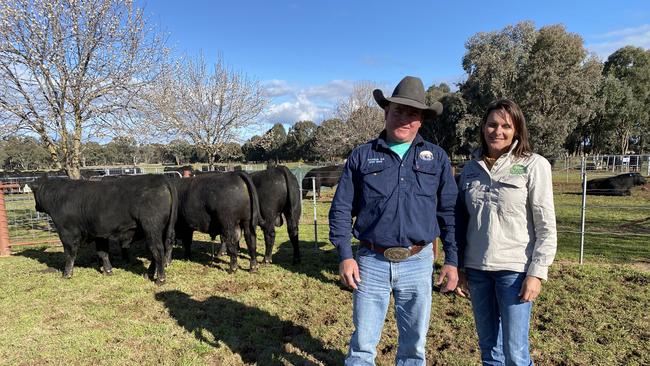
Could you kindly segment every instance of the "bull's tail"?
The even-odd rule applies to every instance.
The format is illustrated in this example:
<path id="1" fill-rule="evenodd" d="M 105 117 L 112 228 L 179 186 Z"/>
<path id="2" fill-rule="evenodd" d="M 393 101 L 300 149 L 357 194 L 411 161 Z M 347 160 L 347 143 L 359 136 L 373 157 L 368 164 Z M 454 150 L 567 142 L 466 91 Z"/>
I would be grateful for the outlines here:
<path id="1" fill-rule="evenodd" d="M 171 253 L 175 239 L 175 226 L 177 221 L 179 201 L 176 185 L 171 182 L 167 179 L 165 179 L 166 185 L 171 194 L 172 199 L 169 218 L 167 225 L 164 245 L 165 245 L 166 262 L 171 262 Z"/>
<path id="2" fill-rule="evenodd" d="M 257 225 L 263 226 L 265 223 L 260 213 L 259 202 L 258 197 L 257 190 L 251 178 L 246 172 L 242 171 L 234 171 L 245 183 L 248 189 L 251 207 L 251 230 L 254 234 Z"/>
<path id="3" fill-rule="evenodd" d="M 278 166 L 282 171 L 285 178 L 288 196 L 287 202 L 290 208 L 291 215 L 295 223 L 297 223 L 300 221 L 301 211 L 301 196 L 300 187 L 297 179 L 286 166 Z"/>

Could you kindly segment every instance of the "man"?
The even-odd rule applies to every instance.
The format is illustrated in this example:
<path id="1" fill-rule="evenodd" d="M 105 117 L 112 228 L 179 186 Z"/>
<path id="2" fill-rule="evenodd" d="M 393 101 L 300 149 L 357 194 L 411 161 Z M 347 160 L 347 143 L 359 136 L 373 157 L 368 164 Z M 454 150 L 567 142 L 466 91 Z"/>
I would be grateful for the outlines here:
<path id="1" fill-rule="evenodd" d="M 448 156 L 440 147 L 424 140 L 418 133 L 423 120 L 439 115 L 443 106 L 437 101 L 432 107 L 426 106 L 423 84 L 419 78 L 407 76 L 396 87 L 391 97 L 385 98 L 381 90 L 374 90 L 373 95 L 376 101 L 385 111 L 385 129 L 378 138 L 354 149 L 347 159 L 329 214 L 330 240 L 337 248 L 340 258 L 339 270 L 342 283 L 354 289 L 353 300 L 353 320 L 355 327 L 345 365 L 373 365 L 391 294 L 395 301 L 395 313 L 399 334 L 396 364 L 426 365 L 425 346 L 431 308 L 433 263 L 432 241 L 440 235 L 445 252 L 445 263 L 436 284 L 443 284 L 441 292 L 454 291 L 458 280 L 456 246 L 454 236 L 454 208 L 457 192 Z M 352 256 L 351 234 L 361 242 L 355 260 Z"/>

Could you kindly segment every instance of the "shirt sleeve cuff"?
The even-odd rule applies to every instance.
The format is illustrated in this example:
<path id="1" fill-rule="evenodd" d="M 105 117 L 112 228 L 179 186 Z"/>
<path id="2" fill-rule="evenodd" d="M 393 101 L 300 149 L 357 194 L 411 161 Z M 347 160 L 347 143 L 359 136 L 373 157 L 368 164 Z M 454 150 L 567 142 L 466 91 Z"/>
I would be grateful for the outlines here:
<path id="1" fill-rule="evenodd" d="M 531 263 L 528 269 L 527 274 L 529 276 L 534 276 L 546 281 L 548 276 L 548 266 L 541 265 L 533 263 Z"/>
<path id="2" fill-rule="evenodd" d="M 337 246 L 337 250 L 340 258 L 340 261 L 353 258 L 352 248 L 350 244 L 346 244 L 348 245 L 341 245 Z"/>

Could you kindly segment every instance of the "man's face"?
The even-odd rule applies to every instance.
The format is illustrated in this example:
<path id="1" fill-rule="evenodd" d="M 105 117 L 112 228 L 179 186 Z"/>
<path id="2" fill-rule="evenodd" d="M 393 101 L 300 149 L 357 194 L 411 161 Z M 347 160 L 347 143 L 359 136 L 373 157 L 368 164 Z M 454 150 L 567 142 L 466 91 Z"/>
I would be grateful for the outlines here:
<path id="1" fill-rule="evenodd" d="M 404 105 L 394 103 L 390 103 L 385 112 L 385 119 L 387 135 L 388 139 L 393 142 L 400 142 L 400 143 L 413 141 L 421 125 L 422 115 L 422 111 L 416 108 Z"/>

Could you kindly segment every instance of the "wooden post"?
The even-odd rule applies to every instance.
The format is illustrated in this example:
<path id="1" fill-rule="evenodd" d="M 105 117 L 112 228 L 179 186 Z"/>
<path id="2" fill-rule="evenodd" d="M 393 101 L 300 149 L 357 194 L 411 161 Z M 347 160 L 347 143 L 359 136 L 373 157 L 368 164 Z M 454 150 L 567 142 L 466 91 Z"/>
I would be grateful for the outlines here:
<path id="1" fill-rule="evenodd" d="M 10 255 L 10 249 L 9 234 L 5 203 L 4 198 L 4 185 L 0 182 L 0 257 L 6 257 Z"/>

